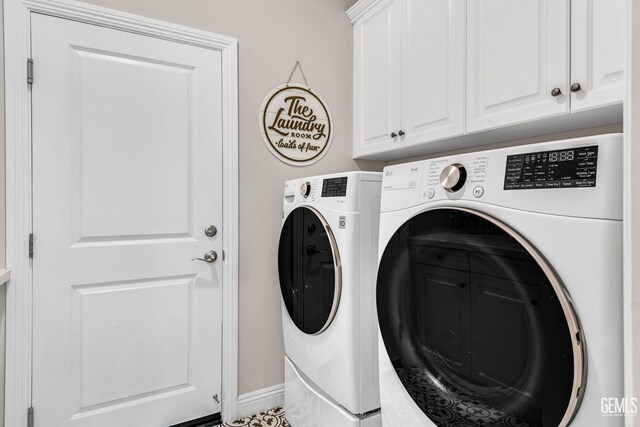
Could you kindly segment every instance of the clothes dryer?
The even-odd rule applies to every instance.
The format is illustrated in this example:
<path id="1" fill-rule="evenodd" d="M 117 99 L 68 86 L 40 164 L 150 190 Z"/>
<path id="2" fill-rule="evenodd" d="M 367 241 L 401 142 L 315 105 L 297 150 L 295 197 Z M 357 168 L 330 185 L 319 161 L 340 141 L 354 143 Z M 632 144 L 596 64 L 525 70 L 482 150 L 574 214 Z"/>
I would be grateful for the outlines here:
<path id="1" fill-rule="evenodd" d="M 380 382 L 383 423 L 385 427 L 532 426 L 617 427 L 624 425 L 624 417 L 602 412 L 602 399 L 623 398 L 622 201 L 622 135 L 605 135 L 452 156 L 387 167 L 383 173 L 377 289 L 377 311 L 380 328 Z"/>
<path id="2" fill-rule="evenodd" d="M 278 266 L 283 302 L 283 324 L 285 351 L 285 416 L 293 427 L 380 427 L 380 421 L 377 361 L 377 323 L 375 319 L 375 281 L 381 174 L 366 172 L 349 172 L 289 181 L 285 184 L 283 222 L 278 251 Z"/>

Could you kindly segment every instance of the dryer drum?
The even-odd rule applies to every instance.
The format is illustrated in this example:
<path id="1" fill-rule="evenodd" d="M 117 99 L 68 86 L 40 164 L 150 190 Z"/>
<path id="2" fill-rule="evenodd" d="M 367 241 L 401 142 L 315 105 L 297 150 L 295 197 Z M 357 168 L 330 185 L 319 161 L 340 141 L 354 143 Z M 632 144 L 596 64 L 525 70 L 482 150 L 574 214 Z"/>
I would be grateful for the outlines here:
<path id="1" fill-rule="evenodd" d="M 329 327 L 337 311 L 341 292 L 341 270 L 340 259 L 335 239 L 327 222 L 318 211 L 307 206 L 294 209 L 285 220 L 281 233 L 278 251 L 278 267 L 281 291 L 285 307 L 294 324 L 305 334 L 320 334 Z"/>
<path id="2" fill-rule="evenodd" d="M 584 345 L 580 339 L 578 320 L 566 290 L 543 256 L 525 239 L 505 224 L 481 212 L 459 208 L 441 208 L 423 212 L 412 218 L 397 230 L 386 247 L 380 262 L 377 283 L 377 304 L 379 324 L 385 348 L 399 378 L 416 405 L 439 427 L 470 426 L 565 426 L 570 422 L 580 402 L 584 373 Z"/>

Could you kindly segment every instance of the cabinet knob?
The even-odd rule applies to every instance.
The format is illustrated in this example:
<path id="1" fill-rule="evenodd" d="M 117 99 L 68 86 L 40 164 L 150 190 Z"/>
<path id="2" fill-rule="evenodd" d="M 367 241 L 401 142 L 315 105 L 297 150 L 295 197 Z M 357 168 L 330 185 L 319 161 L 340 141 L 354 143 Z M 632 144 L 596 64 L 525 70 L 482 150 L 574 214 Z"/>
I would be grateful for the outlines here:
<path id="1" fill-rule="evenodd" d="M 392 132 L 390 136 L 393 138 L 396 138 L 398 135 L 394 132 Z"/>
<path id="2" fill-rule="evenodd" d="M 399 137 L 400 136 L 404 136 L 405 134 L 405 132 L 401 130 L 398 132 Z"/>
<path id="3" fill-rule="evenodd" d="M 557 88 L 552 89 L 551 94 L 553 97 L 557 97 L 561 95 L 562 94 L 562 90 L 560 88 L 556 87 Z"/>
<path id="4" fill-rule="evenodd" d="M 573 83 L 570 88 L 571 92 L 575 93 L 580 91 L 582 88 L 580 84 L 581 83 Z"/>

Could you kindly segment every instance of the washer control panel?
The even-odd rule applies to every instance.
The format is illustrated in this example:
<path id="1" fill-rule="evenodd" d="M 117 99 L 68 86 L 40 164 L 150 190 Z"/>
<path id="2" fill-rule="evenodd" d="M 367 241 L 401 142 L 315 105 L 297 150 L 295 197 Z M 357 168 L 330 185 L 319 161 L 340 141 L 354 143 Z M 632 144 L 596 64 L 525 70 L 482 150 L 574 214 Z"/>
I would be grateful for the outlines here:
<path id="1" fill-rule="evenodd" d="M 335 178 L 327 178 L 323 179 L 321 197 L 343 197 L 347 195 L 347 187 L 348 177 L 339 177 Z"/>
<path id="2" fill-rule="evenodd" d="M 512 155 L 507 156 L 504 186 L 504 190 L 545 189 L 551 188 L 596 187 L 596 181 L 598 150 L 598 145 L 561 150 L 536 152 Z"/>

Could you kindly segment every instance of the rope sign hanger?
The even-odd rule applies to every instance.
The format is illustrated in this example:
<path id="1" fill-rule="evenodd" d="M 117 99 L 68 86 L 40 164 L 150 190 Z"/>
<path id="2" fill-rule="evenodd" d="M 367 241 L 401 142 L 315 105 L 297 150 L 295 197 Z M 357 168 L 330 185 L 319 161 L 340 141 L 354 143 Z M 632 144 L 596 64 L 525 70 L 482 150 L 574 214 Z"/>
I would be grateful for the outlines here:
<path id="1" fill-rule="evenodd" d="M 306 88 L 310 88 L 310 87 L 306 78 L 300 62 L 301 61 L 296 61 L 296 62 L 291 72 L 288 80 L 286 84 L 288 86 L 291 82 L 291 80 L 295 72 L 296 68 L 299 68 L 306 86 L 308 87 Z"/>

